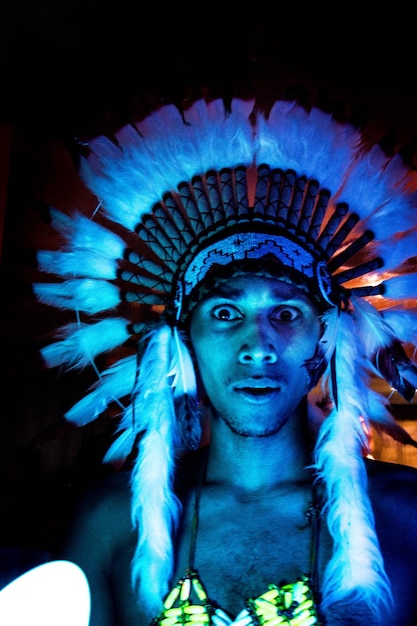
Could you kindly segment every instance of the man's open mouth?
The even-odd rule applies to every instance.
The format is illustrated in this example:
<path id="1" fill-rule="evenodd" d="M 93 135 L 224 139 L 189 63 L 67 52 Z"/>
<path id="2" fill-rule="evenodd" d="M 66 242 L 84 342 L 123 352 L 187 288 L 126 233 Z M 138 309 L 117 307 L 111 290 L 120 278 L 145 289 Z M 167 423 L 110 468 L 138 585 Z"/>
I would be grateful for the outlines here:
<path id="1" fill-rule="evenodd" d="M 276 388 L 268 387 L 241 387 L 243 388 L 239 388 L 239 391 L 256 396 L 265 396 L 269 395 L 277 390 Z"/>
<path id="2" fill-rule="evenodd" d="M 262 402 L 267 402 L 274 398 L 280 392 L 280 387 L 277 382 L 272 385 L 256 385 L 246 384 L 246 380 L 245 383 L 241 382 L 234 387 L 234 391 L 241 397 L 249 401 L 261 403 Z"/>

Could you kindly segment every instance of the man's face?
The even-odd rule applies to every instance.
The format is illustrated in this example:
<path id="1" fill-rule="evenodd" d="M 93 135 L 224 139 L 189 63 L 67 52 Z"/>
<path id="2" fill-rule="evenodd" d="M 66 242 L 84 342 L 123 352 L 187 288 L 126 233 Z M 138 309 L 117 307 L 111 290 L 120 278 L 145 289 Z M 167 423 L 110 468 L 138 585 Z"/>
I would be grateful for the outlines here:
<path id="1" fill-rule="evenodd" d="M 273 278 L 250 275 L 231 277 L 197 305 L 191 317 L 190 334 L 202 382 L 209 399 L 220 419 L 224 420 L 233 431 L 245 436 L 265 436 L 277 432 L 295 410 L 308 390 L 308 378 L 304 365 L 305 361 L 313 356 L 321 333 L 321 327 L 317 308 L 309 296 L 295 286 Z"/>

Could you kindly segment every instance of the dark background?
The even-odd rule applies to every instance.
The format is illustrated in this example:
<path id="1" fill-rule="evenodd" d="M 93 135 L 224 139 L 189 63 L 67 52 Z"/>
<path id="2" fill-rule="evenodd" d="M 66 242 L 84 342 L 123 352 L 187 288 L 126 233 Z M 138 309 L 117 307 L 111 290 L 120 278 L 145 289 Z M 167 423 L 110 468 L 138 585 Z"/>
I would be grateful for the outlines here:
<path id="1" fill-rule="evenodd" d="M 256 80 L 264 79 L 269 91 L 284 84 L 320 82 L 323 87 L 362 99 L 390 116 L 397 114 L 396 101 L 401 100 L 407 116 L 411 105 L 413 118 L 417 88 L 415 24 L 407 2 L 302 3 L 298 2 L 230 2 L 156 3 L 121 0 L 105 3 L 97 0 L 10 0 L 4 4 L 1 35 L 2 83 L 1 111 L 4 118 L 32 132 L 77 133 L 96 126 L 101 115 L 116 112 L 121 117 L 135 106 L 134 101 L 153 91 L 163 98 L 183 98 L 184 92 L 204 83 L 214 91 L 245 91 Z"/>
<path id="2" fill-rule="evenodd" d="M 61 420 L 64 412 L 78 399 L 93 380 L 88 372 L 64 374 L 44 370 L 38 351 L 65 317 L 35 303 L 30 285 L 35 273 L 34 249 L 54 243 L 46 224 L 48 205 L 71 208 L 90 200 L 76 174 L 77 148 L 91 136 L 114 129 L 143 114 L 155 103 L 170 102 L 183 103 L 197 95 L 232 97 L 254 95 L 268 102 L 290 91 L 363 126 L 370 137 L 381 142 L 387 150 L 401 150 L 407 161 L 416 168 L 417 102 L 416 22 L 409 6 L 404 2 L 295 3 L 269 2 L 177 3 L 149 3 L 121 0 L 108 4 L 98 0 L 16 0 L 0 5 L 0 129 L 2 177 L 4 191 L 1 284 L 2 409 L 0 419 L 0 519 L 1 573 L 4 581 L 37 560 L 47 557 L 58 546 L 65 521 L 80 491 L 105 472 L 100 459 L 110 441 L 114 426 L 111 416 L 105 416 L 89 427 L 73 430 Z M 399 419 L 416 420 L 416 404 L 396 406 Z"/>

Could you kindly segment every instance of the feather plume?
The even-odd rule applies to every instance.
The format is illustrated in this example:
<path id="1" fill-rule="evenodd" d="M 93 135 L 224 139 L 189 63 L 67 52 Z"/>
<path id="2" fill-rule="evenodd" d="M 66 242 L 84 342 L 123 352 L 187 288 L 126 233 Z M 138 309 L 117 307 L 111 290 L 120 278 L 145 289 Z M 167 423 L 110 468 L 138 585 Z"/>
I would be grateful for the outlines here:
<path id="1" fill-rule="evenodd" d="M 65 364 L 72 368 L 81 368 L 92 364 L 96 356 L 123 344 L 129 337 L 126 320 L 122 318 L 113 318 L 100 321 L 94 324 L 73 323 L 60 328 L 57 337 L 63 337 L 63 340 L 47 345 L 41 349 L 41 353 L 48 367 L 54 367 Z"/>
<path id="2" fill-rule="evenodd" d="M 417 285 L 416 274 L 414 273 L 407 275 L 405 274 L 399 275 L 384 281 L 383 285 L 384 287 L 384 296 L 389 299 L 400 299 L 398 300 L 409 299 L 417 300 Z"/>
<path id="3" fill-rule="evenodd" d="M 157 427 L 151 429 L 141 440 L 138 456 L 131 478 L 132 492 L 132 522 L 138 533 L 138 541 L 133 558 L 131 574 L 133 586 L 138 590 L 140 599 L 156 614 L 160 611 L 162 600 L 166 594 L 173 569 L 173 556 L 172 534 L 177 524 L 180 512 L 180 505 L 172 490 L 173 473 L 172 442 L 172 423 L 163 408 L 160 412 L 163 418 Z"/>
<path id="4" fill-rule="evenodd" d="M 64 249 L 75 250 L 84 250 L 89 251 L 94 255 L 105 256 L 110 260 L 114 260 L 123 256 L 123 251 L 126 245 L 120 237 L 115 233 L 86 217 L 79 212 L 75 212 L 71 218 L 56 209 L 50 208 L 51 226 L 67 239 L 67 245 Z"/>
<path id="5" fill-rule="evenodd" d="M 65 418 L 72 423 L 78 426 L 82 426 L 91 422 L 104 412 L 111 402 L 116 401 L 130 394 L 134 386 L 136 376 L 137 364 L 137 360 L 135 355 L 120 360 L 101 374 L 101 378 L 87 395 L 77 403 L 65 414 Z"/>
<path id="6" fill-rule="evenodd" d="M 408 445 L 417 446 L 417 444 L 410 435 L 396 420 L 389 407 L 389 400 L 383 395 L 370 387 L 368 389 L 368 394 L 369 420 L 377 431 L 384 432 L 397 442 L 403 445 Z"/>
<path id="7" fill-rule="evenodd" d="M 199 414 L 197 408 L 197 390 L 196 377 L 193 362 L 189 351 L 183 340 L 182 335 L 176 326 L 172 331 L 172 357 L 171 367 L 168 375 L 172 380 L 172 384 L 179 435 L 183 444 L 186 449 L 196 449 L 201 441 L 201 436 L 202 432 Z"/>
<path id="8" fill-rule="evenodd" d="M 415 218 L 415 207 L 412 194 L 406 193 L 405 188 L 401 188 L 401 179 L 406 175 L 407 171 L 399 154 L 389 158 L 377 143 L 368 153 L 362 151 L 361 158 L 356 160 L 354 166 L 347 177 L 343 192 L 345 197 L 349 197 L 349 205 L 360 213 L 362 220 L 362 226 L 373 231 L 377 239 L 385 240 L 393 231 L 393 222 L 397 232 L 409 229 Z"/>
<path id="9" fill-rule="evenodd" d="M 375 242 L 375 254 L 377 254 L 384 259 L 384 266 L 390 268 L 392 271 L 399 270 L 401 265 L 416 256 L 417 248 L 417 231 L 415 228 L 407 232 L 399 233 L 397 229 L 391 234 L 380 241 Z"/>
<path id="10" fill-rule="evenodd" d="M 369 367 L 382 377 L 407 400 L 411 401 L 414 395 L 417 384 L 417 369 L 407 356 L 402 345 L 381 313 L 374 308 L 370 303 L 363 299 L 352 296 L 357 327 L 365 352 L 369 361 Z"/>
<path id="11" fill-rule="evenodd" d="M 190 353 L 183 340 L 181 333 L 176 326 L 172 329 L 173 347 L 173 357 L 170 370 L 167 375 L 172 378 L 171 384 L 174 391 L 174 397 L 176 398 L 187 395 L 192 397 L 196 395 L 196 377 L 194 367 Z"/>
<path id="12" fill-rule="evenodd" d="M 155 361 L 161 369 L 157 377 L 162 385 L 161 389 L 163 393 L 167 392 L 168 401 L 172 403 L 170 393 L 174 399 L 177 395 L 188 406 L 188 398 L 193 398 L 196 394 L 195 374 L 192 363 L 191 357 L 182 340 L 176 328 L 172 331 L 174 339 L 174 345 L 169 345 L 169 338 L 171 331 L 164 325 L 161 329 L 149 335 L 150 341 L 141 362 L 136 386 L 134 394 L 136 398 L 133 408 L 130 404 L 126 409 L 119 423 L 117 431 L 122 433 L 113 443 L 104 458 L 104 462 L 119 465 L 124 462 L 131 451 L 139 432 L 152 425 L 145 416 L 149 416 L 149 412 L 153 402 L 157 402 L 157 395 L 150 403 L 149 394 L 145 401 L 143 395 L 148 389 L 149 377 L 155 375 Z M 177 402 L 173 403 L 177 414 L 177 421 L 181 422 Z M 152 387 L 158 386 L 159 382 L 152 382 Z M 179 435 L 183 438 L 181 434 L 181 426 L 179 423 Z M 186 423 L 190 422 L 189 415 Z M 153 391 L 157 394 L 159 390 Z M 173 410 L 171 405 L 169 411 Z"/>
<path id="13" fill-rule="evenodd" d="M 171 329 L 167 324 L 163 324 L 156 329 L 151 331 L 143 340 L 146 344 L 146 348 L 141 359 L 139 373 L 137 383 L 133 393 L 135 399 L 135 406 L 142 399 L 146 399 L 154 394 L 162 393 L 169 389 L 170 391 L 169 379 L 168 381 L 171 362 Z M 144 422 L 143 426 L 146 428 L 155 416 L 149 417 L 144 416 Z"/>
<path id="14" fill-rule="evenodd" d="M 369 426 L 368 414 L 369 410 L 364 361 L 353 318 L 349 312 L 342 312 L 339 319 L 338 339 L 335 353 L 336 363 L 336 382 L 338 389 L 338 409 L 334 408 L 321 426 L 315 450 L 316 466 L 319 475 L 325 482 L 327 494 L 327 523 L 334 542 L 333 555 L 326 568 L 323 584 L 323 608 L 330 607 L 334 604 L 343 603 L 349 598 L 355 598 L 359 601 L 364 601 L 377 615 L 380 604 L 389 603 L 391 598 L 389 582 L 386 576 L 375 530 L 372 510 L 366 490 L 366 473 L 363 460 L 363 453 L 368 447 L 367 437 L 361 419 Z"/>
<path id="15" fill-rule="evenodd" d="M 392 330 L 380 312 L 373 306 L 363 298 L 352 296 L 351 299 L 354 309 L 354 314 L 357 324 L 365 354 L 370 360 L 377 350 L 382 346 L 391 344 L 395 337 Z"/>
<path id="16" fill-rule="evenodd" d="M 38 266 L 41 271 L 58 275 L 64 277 L 77 275 L 78 276 L 87 276 L 91 278 L 96 278 L 112 280 L 116 278 L 117 267 L 117 263 L 115 259 L 107 257 L 100 253 L 96 253 L 90 250 L 75 250 L 70 252 L 50 251 L 39 251 L 37 255 Z"/>
<path id="17" fill-rule="evenodd" d="M 120 302 L 120 293 L 118 288 L 113 284 L 104 280 L 80 279 L 74 279 L 59 283 L 34 283 L 33 288 L 34 292 L 40 302 L 46 304 L 64 309 L 72 309 L 84 312 L 89 314 L 93 314 L 116 307 Z"/>
<path id="18" fill-rule="evenodd" d="M 372 413 L 371 421 L 373 426 L 376 431 L 385 433 L 395 441 L 402 445 L 408 445 L 417 448 L 417 441 L 411 437 L 411 435 L 397 422 L 392 414 L 386 411 L 384 415 L 380 414 Z"/>
<path id="19" fill-rule="evenodd" d="M 378 350 L 375 356 L 375 365 L 377 369 L 396 391 L 406 400 L 410 402 L 413 400 L 417 386 L 417 368 L 407 356 L 401 343 L 397 341 Z"/>
<path id="20" fill-rule="evenodd" d="M 111 465 L 117 469 L 121 469 L 127 458 L 131 453 L 136 442 L 137 433 L 134 429 L 130 428 L 121 433 L 111 445 L 103 458 L 103 463 Z"/>
<path id="21" fill-rule="evenodd" d="M 386 434 L 390 437 L 395 441 L 402 445 L 408 445 L 417 448 L 417 441 L 411 437 L 412 436 L 393 418 L 387 420 L 383 422 L 380 420 L 372 420 L 373 425 L 376 431 L 382 432 Z"/>
<path id="22" fill-rule="evenodd" d="M 171 367 L 171 329 L 164 325 L 150 334 L 148 344 L 142 359 L 137 384 L 133 393 L 134 405 L 135 430 L 147 428 L 140 440 L 140 445 L 131 480 L 132 488 L 132 521 L 138 532 L 138 541 L 132 563 L 132 581 L 144 601 L 155 610 L 159 610 L 161 601 L 168 589 L 168 582 L 172 573 L 173 559 L 172 532 L 177 524 L 179 513 L 179 503 L 172 490 L 175 465 L 174 460 L 175 451 L 178 447 L 178 438 L 172 388 L 169 382 L 172 378 L 169 374 Z"/>
<path id="23" fill-rule="evenodd" d="M 320 181 L 321 187 L 331 189 L 334 196 L 342 185 L 350 164 L 355 157 L 360 137 L 359 132 L 352 127 L 338 123 L 329 115 L 319 110 L 312 109 L 310 113 L 299 107 L 293 102 L 278 101 L 273 106 L 267 119 L 259 115 L 256 141 L 257 163 L 269 163 L 271 168 L 292 169 L 299 175 L 303 175 Z"/>
<path id="24" fill-rule="evenodd" d="M 133 230 L 142 217 L 166 192 L 177 188 L 180 182 L 188 180 L 213 168 L 217 169 L 251 163 L 253 155 L 252 142 L 253 129 L 249 117 L 254 102 L 236 101 L 231 113 L 226 113 L 223 101 L 219 99 L 208 103 L 202 100 L 196 102 L 182 115 L 174 105 L 166 105 L 133 126 L 126 126 L 118 131 L 116 136 L 119 146 L 104 137 L 96 138 L 90 145 L 91 152 L 88 158 L 82 161 L 80 172 L 85 182 L 99 198 L 104 198 L 103 211 L 113 220 Z"/>
<path id="25" fill-rule="evenodd" d="M 338 307 L 330 307 L 321 317 L 322 326 L 324 330 L 317 347 L 315 355 L 304 364 L 310 377 L 310 388 L 315 387 L 331 359 L 335 349 L 338 329 L 339 311 Z"/>
<path id="26" fill-rule="evenodd" d="M 398 337 L 401 342 L 417 345 L 417 309 L 406 309 L 395 307 L 384 309 L 381 312 L 383 317 L 393 331 L 396 337 Z"/>

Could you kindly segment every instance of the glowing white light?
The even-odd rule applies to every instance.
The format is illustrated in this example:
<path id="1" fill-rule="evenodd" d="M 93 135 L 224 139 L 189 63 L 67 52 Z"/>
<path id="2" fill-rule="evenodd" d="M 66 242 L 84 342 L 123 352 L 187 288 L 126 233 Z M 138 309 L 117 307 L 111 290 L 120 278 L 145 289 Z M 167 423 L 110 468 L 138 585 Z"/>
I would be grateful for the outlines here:
<path id="1" fill-rule="evenodd" d="M 88 626 L 90 614 L 90 592 L 87 580 L 82 570 L 76 565 L 68 561 L 58 560 L 42 564 L 30 570 L 11 582 L 0 591 L 0 625 L 5 626 Z"/>

